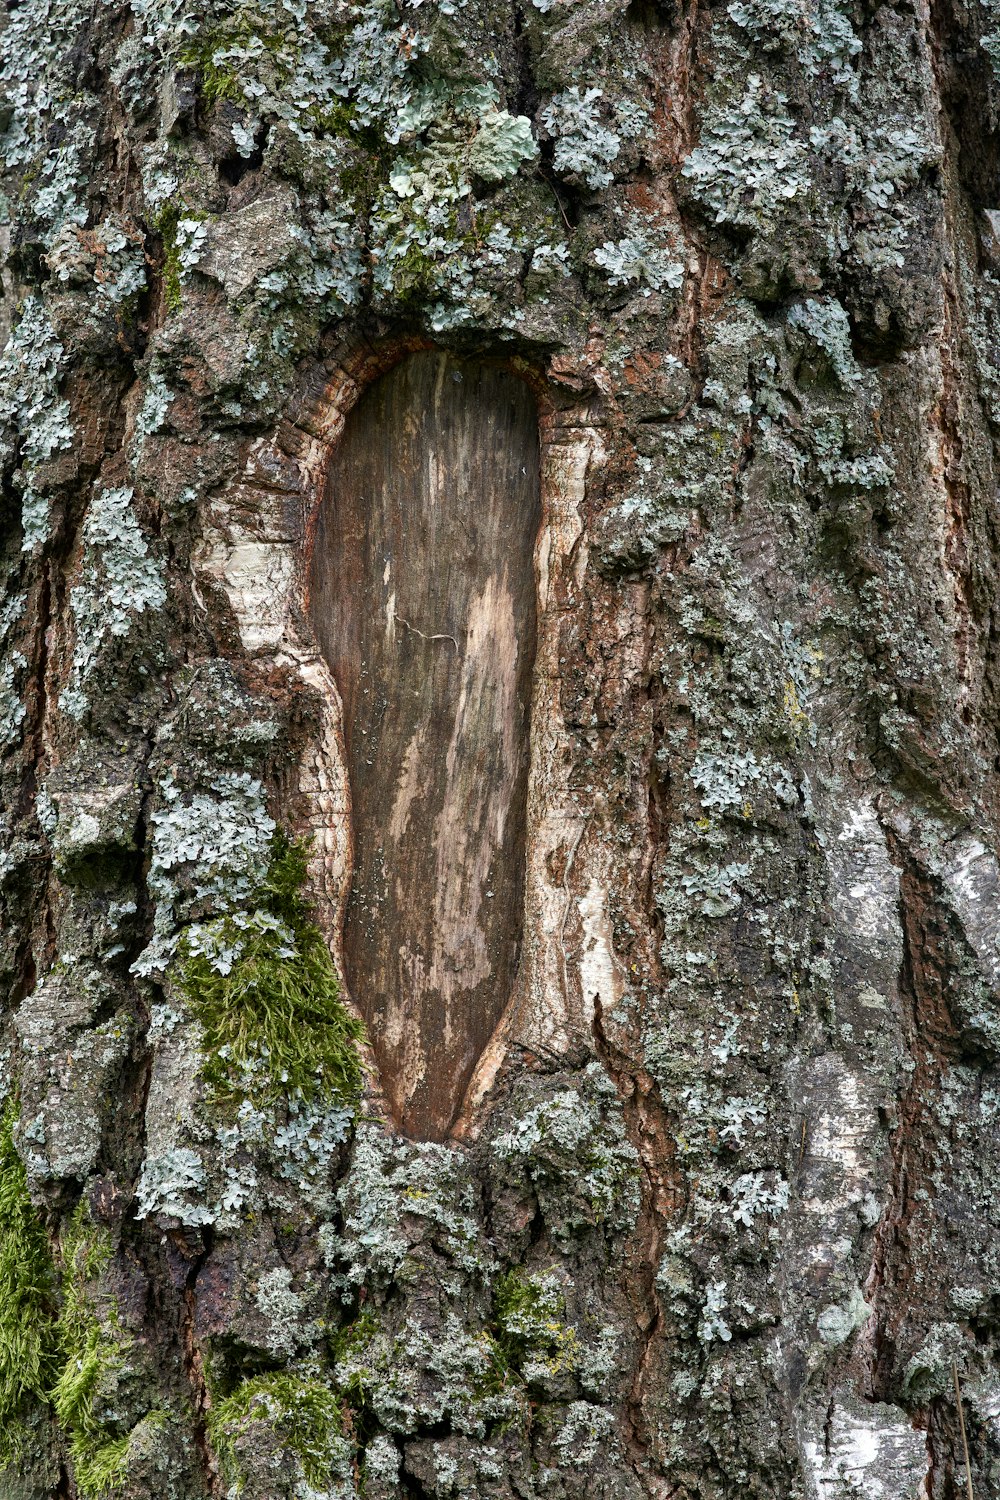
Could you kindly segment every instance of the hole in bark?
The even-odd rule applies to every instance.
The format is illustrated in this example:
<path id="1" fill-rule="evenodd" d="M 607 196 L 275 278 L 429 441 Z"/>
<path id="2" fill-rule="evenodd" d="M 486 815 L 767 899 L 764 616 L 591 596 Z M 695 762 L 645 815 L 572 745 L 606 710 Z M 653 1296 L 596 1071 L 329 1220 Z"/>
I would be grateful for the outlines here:
<path id="1" fill-rule="evenodd" d="M 242 157 L 237 154 L 224 157 L 219 162 L 218 168 L 221 179 L 231 186 L 238 186 L 251 173 L 260 168 L 263 162 L 263 150 L 259 148 L 252 152 L 249 157 Z"/>
<path id="2" fill-rule="evenodd" d="M 332 464 L 312 557 L 310 597 L 313 626 L 343 698 L 353 814 L 354 874 L 344 931 L 346 982 L 366 1019 L 391 1107 L 406 1134 L 437 1140 L 449 1133 L 475 1066 L 505 1009 L 516 976 L 522 932 L 530 693 L 536 629 L 533 550 L 540 517 L 537 411 L 528 387 L 499 364 L 459 360 L 437 351 L 410 355 L 369 389 L 351 412 Z"/>

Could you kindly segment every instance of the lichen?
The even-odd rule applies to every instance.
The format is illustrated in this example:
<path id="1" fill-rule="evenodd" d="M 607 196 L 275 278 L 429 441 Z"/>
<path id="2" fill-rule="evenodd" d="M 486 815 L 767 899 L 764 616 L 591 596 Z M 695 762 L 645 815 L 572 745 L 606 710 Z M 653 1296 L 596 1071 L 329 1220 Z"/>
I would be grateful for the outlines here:
<path id="1" fill-rule="evenodd" d="M 578 1087 L 562 1089 L 528 1108 L 528 1099 L 521 1099 L 509 1129 L 496 1134 L 490 1146 L 502 1174 L 514 1168 L 524 1172 L 538 1197 L 555 1240 L 563 1242 L 591 1227 L 606 1224 L 612 1231 L 629 1225 L 637 1209 L 636 1179 L 638 1168 L 636 1153 L 626 1137 L 614 1089 L 603 1070 L 596 1062 L 587 1068 Z"/>
<path id="2" fill-rule="evenodd" d="M 621 142 L 618 134 L 602 121 L 607 109 L 602 110 L 603 91 L 599 88 L 582 89 L 573 86 L 552 98 L 542 111 L 541 117 L 544 125 L 554 140 L 553 165 L 556 171 L 570 180 L 575 180 L 594 190 L 608 186 L 613 180 L 612 165 L 620 154 Z"/>
<path id="3" fill-rule="evenodd" d="M 11 461 L 17 441 L 22 480 L 22 549 L 30 551 L 47 540 L 49 532 L 49 502 L 42 476 L 46 464 L 56 455 L 72 447 L 74 432 L 68 401 L 60 394 L 65 361 L 63 345 L 58 339 L 41 297 L 27 296 L 0 359 L 0 460 Z"/>
<path id="4" fill-rule="evenodd" d="M 539 1383 L 544 1387 L 552 1378 L 578 1370 L 582 1352 L 578 1330 L 566 1321 L 564 1287 L 555 1269 L 534 1274 L 514 1268 L 498 1278 L 493 1288 L 493 1311 L 498 1331 L 497 1340 L 508 1366 L 516 1370 L 528 1384 Z"/>
<path id="5" fill-rule="evenodd" d="M 476 1219 L 476 1195 L 461 1155 L 439 1144 L 396 1141 L 375 1124 L 361 1122 L 356 1133 L 352 1170 L 338 1191 L 344 1231 L 326 1236 L 328 1261 L 347 1267 L 333 1277 L 345 1303 L 351 1303 L 361 1286 L 384 1287 L 392 1282 L 407 1258 L 408 1246 L 403 1217 L 428 1227 L 463 1274 L 480 1274 L 488 1260 Z"/>
<path id="6" fill-rule="evenodd" d="M 148 883 L 156 901 L 153 939 L 132 966 L 139 975 L 164 974 L 172 959 L 182 927 L 187 926 L 189 943 L 198 939 L 189 922 L 195 912 L 222 915 L 252 908 L 252 896 L 266 876 L 275 824 L 267 811 L 262 784 L 246 771 L 223 771 L 213 776 L 206 787 L 186 790 L 170 766 L 159 779 L 157 805 L 150 815 L 152 852 Z"/>
<path id="7" fill-rule="evenodd" d="M 89 15 L 88 6 L 80 0 L 42 0 L 42 5 L 13 12 L 6 18 L 0 85 L 6 104 L 6 125 L 0 150 L 5 171 L 19 174 L 23 185 L 21 212 L 41 229 L 45 242 L 50 244 L 65 223 L 84 224 L 88 212 L 80 186 L 85 180 L 96 135 L 90 117 L 88 93 L 73 45 Z"/>
<path id="8" fill-rule="evenodd" d="M 456 1313 L 446 1312 L 440 1322 L 429 1323 L 416 1316 L 407 1317 L 394 1331 L 367 1324 L 357 1337 L 338 1347 L 333 1377 L 354 1408 L 392 1433 L 408 1434 L 446 1422 L 457 1432 L 481 1437 L 521 1416 L 523 1398 L 517 1386 L 507 1378 L 507 1366 L 500 1347 L 487 1328 L 470 1330 Z"/>
<path id="9" fill-rule="evenodd" d="M 788 96 L 770 86 L 765 77 L 756 73 L 748 75 L 742 97 L 718 104 L 706 111 L 698 144 L 683 163 L 682 174 L 691 181 L 694 195 L 714 211 L 715 223 L 754 228 L 779 218 L 790 200 L 804 198 L 812 186 L 809 149 L 788 109 Z"/>
<path id="10" fill-rule="evenodd" d="M 858 89 L 857 72 L 850 65 L 862 50 L 862 42 L 855 32 L 847 11 L 835 0 L 819 0 L 816 4 L 803 5 L 797 0 L 730 0 L 726 11 L 734 24 L 766 52 L 787 50 L 793 53 L 809 79 L 823 72 L 832 83 L 846 88 L 850 97 L 856 98 Z"/>
<path id="11" fill-rule="evenodd" d="M 79 581 L 69 592 L 75 639 L 69 683 L 60 696 L 60 707 L 75 720 L 83 719 L 89 704 L 88 690 L 98 666 L 104 661 L 111 643 L 126 638 L 140 615 L 158 612 L 167 601 L 162 566 L 152 554 L 135 512 L 133 488 L 127 487 L 100 490 L 90 505 L 82 532 L 83 551 Z"/>
<path id="12" fill-rule="evenodd" d="M 187 1146 L 179 1146 L 159 1154 L 146 1157 L 136 1188 L 137 1208 L 136 1217 L 142 1219 L 162 1214 L 191 1226 L 209 1224 L 214 1220 L 211 1211 L 204 1202 L 198 1201 L 206 1182 L 204 1162 L 198 1152 Z"/>
<path id="13" fill-rule="evenodd" d="M 683 286 L 684 266 L 664 245 L 634 217 L 629 225 L 629 233 L 623 238 L 616 241 L 607 240 L 593 251 L 593 260 L 606 276 L 611 287 L 639 284 L 647 297 L 651 291 L 678 290 Z"/>

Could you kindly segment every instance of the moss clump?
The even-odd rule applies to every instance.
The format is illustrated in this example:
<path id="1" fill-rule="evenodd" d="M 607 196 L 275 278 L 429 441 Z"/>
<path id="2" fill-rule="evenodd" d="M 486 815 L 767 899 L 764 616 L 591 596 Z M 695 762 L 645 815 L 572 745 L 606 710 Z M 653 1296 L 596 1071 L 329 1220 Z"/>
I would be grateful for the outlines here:
<path id="1" fill-rule="evenodd" d="M 89 1448 L 83 1452 L 72 1449 L 73 1469 L 77 1493 L 81 1500 L 98 1500 L 121 1482 L 126 1472 L 131 1437 L 130 1433 L 119 1438 L 108 1440 Z"/>
<path id="2" fill-rule="evenodd" d="M 219 1100 L 266 1099 L 287 1091 L 307 1099 L 335 1092 L 349 1102 L 359 1097 L 362 1075 L 358 1046 L 364 1027 L 342 1005 L 336 972 L 324 936 L 311 920 L 302 893 L 306 875 L 306 845 L 278 833 L 275 838 L 267 876 L 255 894 L 257 909 L 251 914 L 234 914 L 213 922 L 186 937 L 180 947 L 180 976 L 189 1004 L 203 1031 L 206 1057 L 202 1072 Z"/>
<path id="3" fill-rule="evenodd" d="M 572 1370 L 578 1362 L 580 1351 L 576 1329 L 565 1322 L 565 1305 L 562 1291 L 554 1272 L 530 1276 L 517 1268 L 498 1278 L 493 1291 L 493 1310 L 498 1329 L 497 1344 L 511 1367 L 529 1377 L 534 1366 L 549 1377 Z"/>
<path id="4" fill-rule="evenodd" d="M 54 1275 L 48 1239 L 29 1197 L 25 1167 L 14 1146 L 13 1131 L 17 1116 L 16 1102 L 9 1098 L 0 1115 L 0 1461 L 7 1461 L 17 1453 L 24 1430 L 24 1418 L 31 1404 L 45 1401 L 59 1367 L 53 1328 L 54 1302 Z"/>
<path id="5" fill-rule="evenodd" d="M 18 1105 L 9 1098 L 0 1115 L 0 1465 L 8 1465 L 18 1457 L 25 1434 L 25 1419 L 32 1403 L 50 1409 L 68 1440 L 76 1488 L 80 1500 L 98 1500 L 122 1478 L 127 1460 L 129 1436 L 112 1438 L 93 1413 L 98 1384 L 120 1366 L 124 1339 L 115 1336 L 116 1318 L 99 1315 L 87 1286 L 111 1260 L 111 1244 L 107 1232 L 91 1224 L 84 1203 L 79 1204 L 61 1241 L 61 1304 L 57 1314 L 56 1275 L 48 1239 L 30 1200 L 26 1172 L 12 1140 Z"/>
<path id="6" fill-rule="evenodd" d="M 55 1330 L 63 1366 L 50 1395 L 58 1423 L 68 1437 L 77 1491 L 82 1500 L 97 1500 L 124 1475 L 130 1437 L 112 1437 L 95 1415 L 95 1399 L 100 1383 L 121 1368 L 124 1339 L 116 1336 L 118 1322 L 113 1313 L 100 1317 L 88 1287 L 111 1260 L 111 1244 L 107 1232 L 90 1223 L 85 1204 L 79 1204 L 60 1245 L 63 1264 L 62 1304 Z"/>
<path id="7" fill-rule="evenodd" d="M 162 240 L 164 259 L 163 270 L 164 302 L 168 311 L 178 312 L 182 304 L 180 248 L 177 237 L 177 228 L 180 217 L 180 209 L 176 203 L 168 202 L 163 206 L 153 225 Z"/>
<path id="8" fill-rule="evenodd" d="M 251 1424 L 262 1423 L 273 1430 L 283 1450 L 295 1454 L 307 1483 L 319 1489 L 329 1481 L 331 1470 L 343 1464 L 350 1448 L 343 1436 L 340 1405 L 336 1396 L 321 1382 L 281 1372 L 258 1376 L 242 1382 L 231 1395 L 209 1408 L 206 1430 L 228 1484 L 241 1488 L 244 1477 L 238 1451 L 238 1440 Z"/>
<path id="9" fill-rule="evenodd" d="M 206 103 L 211 104 L 224 98 L 237 103 L 245 103 L 246 99 L 239 74 L 233 67 L 216 61 L 215 57 L 216 47 L 211 43 L 199 52 L 189 51 L 182 60 L 186 66 L 190 66 L 199 73 L 199 85 L 202 96 Z"/>
<path id="10" fill-rule="evenodd" d="M 293 60 L 287 49 L 287 39 L 280 28 L 270 33 L 263 17 L 241 16 L 214 28 L 182 49 L 178 56 L 178 64 L 197 73 L 199 89 L 203 100 L 209 105 L 224 99 L 240 104 L 249 102 L 245 84 L 251 69 L 267 65 L 273 86 L 279 91 L 292 76 Z"/>

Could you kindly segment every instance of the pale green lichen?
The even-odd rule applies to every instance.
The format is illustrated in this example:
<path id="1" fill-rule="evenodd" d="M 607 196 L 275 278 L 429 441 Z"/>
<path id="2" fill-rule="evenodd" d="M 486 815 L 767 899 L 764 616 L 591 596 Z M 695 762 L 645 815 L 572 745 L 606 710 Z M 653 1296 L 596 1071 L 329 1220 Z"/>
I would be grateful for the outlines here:
<path id="1" fill-rule="evenodd" d="M 187 1225 L 194 1226 L 212 1223 L 214 1216 L 210 1208 L 202 1199 L 207 1177 L 203 1160 L 200 1154 L 190 1146 L 179 1146 L 146 1157 L 136 1188 L 137 1209 L 136 1218 L 142 1219 L 163 1215 Z"/>
<path id="2" fill-rule="evenodd" d="M 556 1377 L 577 1373 L 583 1353 L 578 1329 L 566 1321 L 564 1284 L 555 1270 L 533 1273 L 514 1268 L 496 1280 L 493 1289 L 493 1315 L 497 1329 L 497 1341 L 508 1366 L 519 1374 L 528 1385 L 546 1386 Z"/>
<path id="3" fill-rule="evenodd" d="M 617 241 L 606 241 L 592 252 L 594 263 L 604 272 L 611 287 L 637 285 L 643 288 L 643 294 L 649 296 L 651 291 L 679 290 L 683 285 L 684 267 L 658 237 L 642 227 L 637 219 L 633 219 L 627 236 Z"/>
<path id="4" fill-rule="evenodd" d="M 75 637 L 69 684 L 60 697 L 60 707 L 74 719 L 82 719 L 88 707 L 88 693 L 93 677 L 111 642 L 127 637 L 141 614 L 160 611 L 167 600 L 162 565 L 151 553 L 149 542 L 136 517 L 132 487 L 101 489 L 89 507 L 82 534 L 83 552 L 79 582 L 70 590 L 70 607 Z"/>
<path id="5" fill-rule="evenodd" d="M 0 359 L 0 458 L 11 458 L 17 441 L 23 488 L 21 505 L 23 550 L 30 551 L 47 540 L 49 532 L 49 502 L 40 476 L 44 466 L 57 454 L 70 449 L 75 435 L 68 402 L 60 394 L 65 355 L 40 296 L 27 297 Z"/>
<path id="6" fill-rule="evenodd" d="M 791 326 L 802 330 L 825 354 L 835 375 L 845 389 L 849 389 L 861 380 L 862 374 L 852 349 L 849 318 L 846 311 L 836 298 L 823 299 L 809 298 L 790 309 L 788 319 Z"/>
<path id="7" fill-rule="evenodd" d="M 41 0 L 38 5 L 14 8 L 5 18 L 0 75 L 0 87 L 7 109 L 6 127 L 0 140 L 0 159 L 7 171 L 21 175 L 23 208 L 30 215 L 50 245 L 65 223 L 84 224 L 88 218 L 83 185 L 95 139 L 83 75 L 73 43 L 91 15 L 85 0 Z"/>
<path id="8" fill-rule="evenodd" d="M 788 109 L 788 96 L 770 86 L 761 74 L 749 74 L 741 98 L 706 109 L 698 144 L 683 163 L 682 174 L 691 181 L 693 194 L 714 212 L 715 222 L 750 228 L 768 223 L 783 213 L 790 200 L 804 198 L 812 184 L 809 149 Z"/>
<path id="9" fill-rule="evenodd" d="M 96 314 L 120 315 L 130 308 L 134 312 L 136 302 L 146 285 L 146 266 L 142 235 L 124 215 L 112 213 L 92 229 L 84 230 L 75 224 L 65 224 L 56 236 L 46 259 L 54 280 L 64 286 L 86 290 Z"/>
<path id="10" fill-rule="evenodd" d="M 608 186 L 613 180 L 613 165 L 621 150 L 620 136 L 605 123 L 607 108 L 602 106 L 604 95 L 600 88 L 581 89 L 573 86 L 552 98 L 542 111 L 541 120 L 554 141 L 553 166 L 558 173 L 572 181 L 576 180 L 595 190 Z"/>
<path id="11" fill-rule="evenodd" d="M 573 1401 L 567 1408 L 561 1429 L 554 1439 L 554 1446 L 566 1468 L 585 1468 L 592 1464 L 604 1442 L 610 1438 L 615 1429 L 615 1417 L 609 1409 L 584 1401 Z"/>
<path id="12" fill-rule="evenodd" d="M 989 59 L 994 76 L 1000 81 L 1000 0 L 980 0 L 988 19 L 988 29 L 981 35 L 979 44 Z"/>
<path id="13" fill-rule="evenodd" d="M 392 1433 L 411 1433 L 446 1422 L 457 1432 L 480 1437 L 521 1416 L 523 1397 L 519 1386 L 509 1381 L 502 1350 L 488 1329 L 469 1330 L 458 1315 L 451 1312 L 431 1327 L 415 1315 L 391 1332 L 374 1324 L 364 1325 L 364 1332 L 337 1348 L 334 1378 L 351 1403 Z"/>
<path id="14" fill-rule="evenodd" d="M 732 1338 L 732 1331 L 724 1315 L 727 1302 L 727 1286 L 725 1282 L 715 1282 L 706 1287 L 704 1301 L 702 1307 L 702 1318 L 698 1328 L 698 1336 L 705 1345 L 717 1340 L 727 1344 Z"/>
<path id="15" fill-rule="evenodd" d="M 412 1216 L 442 1241 L 448 1255 L 464 1275 L 479 1274 L 489 1261 L 477 1222 L 477 1194 L 462 1156 L 442 1145 L 394 1139 L 376 1124 L 360 1122 L 356 1134 L 351 1172 L 337 1192 L 343 1223 L 342 1233 L 334 1234 L 332 1229 L 324 1236 L 328 1263 L 346 1265 L 346 1271 L 334 1273 L 333 1284 L 339 1288 L 345 1304 L 352 1301 L 361 1285 L 384 1286 L 390 1284 L 407 1258 L 408 1248 L 402 1217 Z"/>
<path id="16" fill-rule="evenodd" d="M 638 1206 L 638 1158 L 626 1135 L 614 1087 L 599 1064 L 594 1063 L 584 1072 L 581 1088 L 564 1088 L 529 1108 L 519 1108 L 509 1128 L 495 1136 L 491 1144 L 492 1154 L 502 1166 L 523 1171 L 538 1197 L 555 1240 L 564 1241 L 602 1223 L 615 1230 L 632 1222 Z"/>
<path id="17" fill-rule="evenodd" d="M 192 908 L 223 914 L 248 908 L 253 892 L 266 876 L 275 824 L 267 811 L 262 784 L 246 771 L 217 773 L 206 789 L 186 791 L 169 768 L 158 782 L 158 804 L 151 815 L 152 853 L 148 882 L 156 901 L 153 940 L 132 967 L 141 976 L 164 972 L 173 955 L 186 912 Z M 196 933 L 188 930 L 189 943 Z"/>
<path id="18" fill-rule="evenodd" d="M 814 0 L 806 5 L 800 0 L 730 0 L 726 11 L 734 24 L 766 52 L 785 50 L 792 52 L 809 79 L 825 73 L 832 84 L 847 88 L 848 96 L 855 100 L 858 92 L 858 73 L 851 65 L 862 49 L 862 42 L 854 30 L 847 10 L 834 0 Z"/>

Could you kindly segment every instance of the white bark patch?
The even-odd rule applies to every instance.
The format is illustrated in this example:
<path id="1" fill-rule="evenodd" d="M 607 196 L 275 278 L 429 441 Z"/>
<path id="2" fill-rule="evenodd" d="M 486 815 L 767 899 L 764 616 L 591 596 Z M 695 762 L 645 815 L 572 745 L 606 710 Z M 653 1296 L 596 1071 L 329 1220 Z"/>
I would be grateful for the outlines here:
<path id="1" fill-rule="evenodd" d="M 803 1206 L 824 1216 L 859 1195 L 865 1183 L 874 1111 L 872 1099 L 862 1098 L 861 1083 L 858 1077 L 847 1071 L 842 1059 L 831 1056 L 819 1061 L 826 1064 L 824 1086 L 819 1096 L 821 1104 L 808 1123 L 807 1151 L 809 1159 L 823 1165 L 822 1189 L 815 1197 L 803 1199 Z"/>
<path id="2" fill-rule="evenodd" d="M 831 1351 L 845 1344 L 867 1324 L 870 1314 L 862 1289 L 869 1263 L 858 1254 L 862 1224 L 873 1225 L 882 1211 L 876 1175 L 879 1152 L 884 1146 L 878 1115 L 879 1092 L 871 1080 L 850 1069 L 842 1056 L 832 1051 L 794 1066 L 789 1081 L 790 1095 L 800 1103 L 803 1118 L 799 1172 L 800 1188 L 793 1205 L 785 1259 L 785 1282 L 789 1295 L 786 1313 L 789 1331 L 783 1342 L 787 1361 L 800 1359 L 804 1351 L 811 1370 L 820 1370 Z"/>
<path id="3" fill-rule="evenodd" d="M 205 585 L 221 589 L 230 606 L 244 649 L 264 664 L 282 668 L 308 692 L 319 707 L 317 732 L 305 749 L 299 768 L 299 788 L 309 808 L 308 829 L 313 838 L 310 871 L 320 915 L 338 960 L 342 912 L 349 883 L 350 793 L 342 752 L 341 705 L 334 679 L 315 644 L 300 633 L 298 609 L 305 527 L 297 534 L 290 525 L 286 494 L 274 490 L 274 475 L 281 474 L 284 488 L 294 482 L 296 468 L 275 441 L 272 448 L 262 444 L 252 450 L 244 472 L 216 502 L 204 526 L 202 543 L 193 558 L 198 599 Z M 316 451 L 300 464 L 301 483 L 305 492 L 311 463 L 319 464 Z M 304 519 L 304 505 L 297 510 Z"/>
<path id="4" fill-rule="evenodd" d="M 900 953 L 900 928 L 898 910 L 899 877 L 889 858 L 885 837 L 872 804 L 864 801 L 851 810 L 839 831 L 830 852 L 830 861 L 834 877 L 833 894 L 834 905 L 855 934 L 871 948 L 883 949 L 887 946 Z"/>
<path id="5" fill-rule="evenodd" d="M 1000 989 L 1000 871 L 995 853 L 973 835 L 968 834 L 955 839 L 946 847 L 942 879 L 952 907 L 978 959 L 984 977 L 993 989 Z"/>
<path id="6" fill-rule="evenodd" d="M 586 835 L 594 799 L 576 794 L 569 784 L 575 744 L 563 718 L 559 695 L 562 615 L 581 601 L 580 540 L 584 532 L 582 509 L 589 474 L 605 460 L 602 434 L 587 424 L 574 425 L 571 414 L 563 413 L 560 427 L 549 435 L 543 426 L 541 489 L 544 518 L 535 555 L 538 586 L 538 636 L 531 721 L 531 759 L 528 794 L 526 869 L 526 914 L 520 984 L 505 1022 L 482 1057 L 467 1097 L 471 1108 L 486 1094 L 503 1058 L 509 1037 L 546 1052 L 566 1052 L 581 1032 L 591 1033 L 594 994 L 600 994 L 602 1005 L 612 1004 L 621 992 L 610 956 L 610 927 L 598 911 L 605 898 L 589 895 L 592 887 L 605 892 L 612 878 L 604 849 L 591 851 Z M 569 934 L 589 922 L 592 946 L 584 953 Z"/>
<path id="7" fill-rule="evenodd" d="M 610 1010 L 621 996 L 622 988 L 612 953 L 611 940 L 611 924 L 607 907 L 607 893 L 596 879 L 591 878 L 586 895 L 578 902 L 583 931 L 583 939 L 580 966 L 582 1011 L 585 1018 L 592 1024 L 595 1010 L 595 998 L 599 1000 L 602 1010 Z"/>
<path id="8" fill-rule="evenodd" d="M 527 893 L 528 926 L 525 937 L 525 1002 L 518 1028 L 530 1043 L 557 1052 L 567 1049 L 575 1032 L 591 1029 L 594 996 L 607 981 L 605 960 L 600 959 L 600 974 L 595 981 L 593 969 L 570 976 L 567 966 L 567 930 L 571 919 L 598 922 L 592 934 L 598 956 L 608 945 L 595 909 L 586 908 L 586 894 L 594 882 L 606 888 L 607 871 L 601 866 L 593 869 L 585 835 L 593 799 L 574 795 L 568 780 L 574 744 L 564 722 L 559 701 L 561 612 L 578 603 L 582 587 L 578 544 L 583 534 L 582 509 L 589 471 L 605 458 L 602 436 L 590 427 L 565 426 L 543 451 L 542 494 L 545 520 L 538 546 L 539 627 L 532 723 L 532 755 L 528 807 Z"/>
<path id="9" fill-rule="evenodd" d="M 875 1403 L 868 1405 L 851 1399 L 850 1405 L 836 1405 L 830 1424 L 828 1438 L 818 1436 L 803 1443 L 806 1473 L 814 1500 L 923 1500 L 928 1466 L 926 1436 L 901 1420 L 897 1408 Z"/>
<path id="10" fill-rule="evenodd" d="M 228 544 L 220 540 L 199 555 L 199 564 L 204 574 L 213 578 L 225 591 L 237 623 L 244 649 L 253 654 L 278 648 L 286 635 L 289 594 L 296 575 L 294 550 L 289 543 L 240 539 Z"/>

